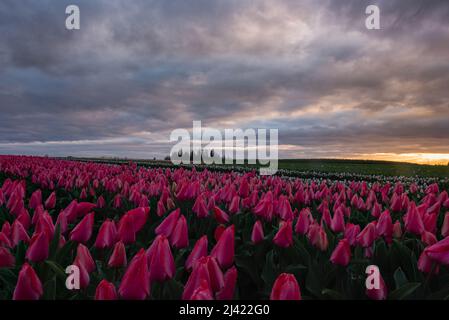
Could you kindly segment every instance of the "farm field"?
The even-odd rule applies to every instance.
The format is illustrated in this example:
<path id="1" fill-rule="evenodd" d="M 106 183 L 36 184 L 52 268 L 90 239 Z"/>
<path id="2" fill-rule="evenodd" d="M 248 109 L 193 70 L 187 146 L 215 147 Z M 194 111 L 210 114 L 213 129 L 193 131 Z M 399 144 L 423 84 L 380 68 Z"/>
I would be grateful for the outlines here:
<path id="1" fill-rule="evenodd" d="M 134 162 L 117 164 L 17 156 L 0 156 L 0 300 L 71 299 L 85 300 L 138 299 L 230 300 L 235 299 L 267 300 L 354 299 L 449 299 L 449 197 L 445 186 L 435 179 L 373 176 L 369 182 L 349 173 L 341 180 L 331 174 L 312 177 L 259 176 L 253 171 L 216 171 L 169 167 L 143 167 Z M 380 275 L 378 288 L 366 288 L 367 266 L 377 266 Z M 66 288 L 68 266 L 79 271 L 79 288 Z"/>
<path id="2" fill-rule="evenodd" d="M 409 177 L 422 177 L 449 178 L 449 165 L 427 165 L 401 162 L 370 160 L 351 160 L 329 159 L 279 159 L 279 169 L 293 172 L 317 172 L 330 174 L 334 173 L 338 174 L 340 173 L 366 175 L 400 176 Z M 164 160 L 155 160 L 133 159 L 131 160 L 139 165 L 148 166 L 171 166 L 171 162 Z M 98 158 L 70 158 L 75 160 L 100 162 L 107 163 L 126 163 L 130 161 L 129 159 Z M 253 166 L 245 165 L 244 167 L 252 168 Z M 228 165 L 223 165 L 223 167 L 228 167 Z"/>

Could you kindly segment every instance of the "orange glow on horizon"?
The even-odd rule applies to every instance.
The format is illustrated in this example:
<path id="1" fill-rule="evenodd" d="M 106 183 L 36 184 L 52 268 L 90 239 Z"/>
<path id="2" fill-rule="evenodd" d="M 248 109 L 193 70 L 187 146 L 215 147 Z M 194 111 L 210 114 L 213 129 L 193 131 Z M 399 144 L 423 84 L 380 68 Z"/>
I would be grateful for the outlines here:
<path id="1" fill-rule="evenodd" d="M 438 165 L 447 165 L 449 162 L 449 154 L 439 153 L 398 153 L 400 154 L 392 153 L 374 153 L 372 154 L 361 154 L 355 155 L 350 159 L 363 160 L 379 160 L 401 162 L 406 162 L 419 164 Z"/>

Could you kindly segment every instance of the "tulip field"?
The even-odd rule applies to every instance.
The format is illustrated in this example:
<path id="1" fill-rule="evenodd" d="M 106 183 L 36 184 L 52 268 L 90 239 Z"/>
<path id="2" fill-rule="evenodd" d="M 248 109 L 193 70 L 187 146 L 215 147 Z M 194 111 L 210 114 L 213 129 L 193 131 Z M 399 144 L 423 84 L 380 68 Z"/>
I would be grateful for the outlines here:
<path id="1" fill-rule="evenodd" d="M 218 300 L 405 299 L 449 299 L 449 197 L 444 184 L 430 178 L 409 178 L 373 176 L 370 180 L 346 175 L 341 178 L 321 174 L 314 177 L 259 176 L 256 171 L 216 171 L 205 169 L 173 167 L 143 167 L 131 162 L 126 164 L 111 164 L 22 156 L 0 156 L 0 300 L 112 300 L 116 299 L 131 300 Z M 379 287 L 366 288 L 367 266 L 377 266 L 380 273 Z M 79 281 L 67 281 L 74 269 Z"/>

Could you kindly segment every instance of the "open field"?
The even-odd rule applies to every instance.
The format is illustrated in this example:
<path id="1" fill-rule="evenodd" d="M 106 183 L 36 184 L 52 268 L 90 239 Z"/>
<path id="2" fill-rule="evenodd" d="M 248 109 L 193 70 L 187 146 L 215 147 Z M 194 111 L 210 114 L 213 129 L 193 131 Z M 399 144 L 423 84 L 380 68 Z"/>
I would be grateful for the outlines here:
<path id="1" fill-rule="evenodd" d="M 279 169 L 303 172 L 341 173 L 367 175 L 399 176 L 412 177 L 416 176 L 423 177 L 449 178 L 449 165 L 427 165 L 399 162 L 368 160 L 350 160 L 328 159 L 279 159 Z M 132 161 L 140 165 L 149 166 L 171 166 L 170 161 L 158 160 L 133 159 Z M 110 163 L 128 163 L 132 159 L 84 158 L 70 158 L 77 160 L 92 161 Z"/>

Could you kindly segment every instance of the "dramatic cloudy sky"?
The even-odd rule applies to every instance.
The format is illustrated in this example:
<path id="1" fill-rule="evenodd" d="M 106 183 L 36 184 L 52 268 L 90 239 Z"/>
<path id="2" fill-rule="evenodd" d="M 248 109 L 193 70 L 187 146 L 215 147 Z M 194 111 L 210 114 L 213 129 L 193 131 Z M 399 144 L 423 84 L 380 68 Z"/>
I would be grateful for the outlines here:
<path id="1" fill-rule="evenodd" d="M 404 159 L 424 161 L 449 159 L 449 1 L 417 0 L 354 1 L 278 0 L 162 0 L 158 1 L 128 0 L 1 0 L 0 5 L 0 153 L 98 156 L 163 157 L 170 151 L 169 134 L 174 128 L 192 128 L 192 120 L 201 120 L 204 126 L 223 128 L 279 128 L 280 157 L 331 157 Z M 78 4 L 81 11 L 81 31 L 65 30 L 65 7 L 70 4 Z M 365 7 L 375 3 L 381 8 L 381 30 L 366 30 L 365 25 Z"/>

